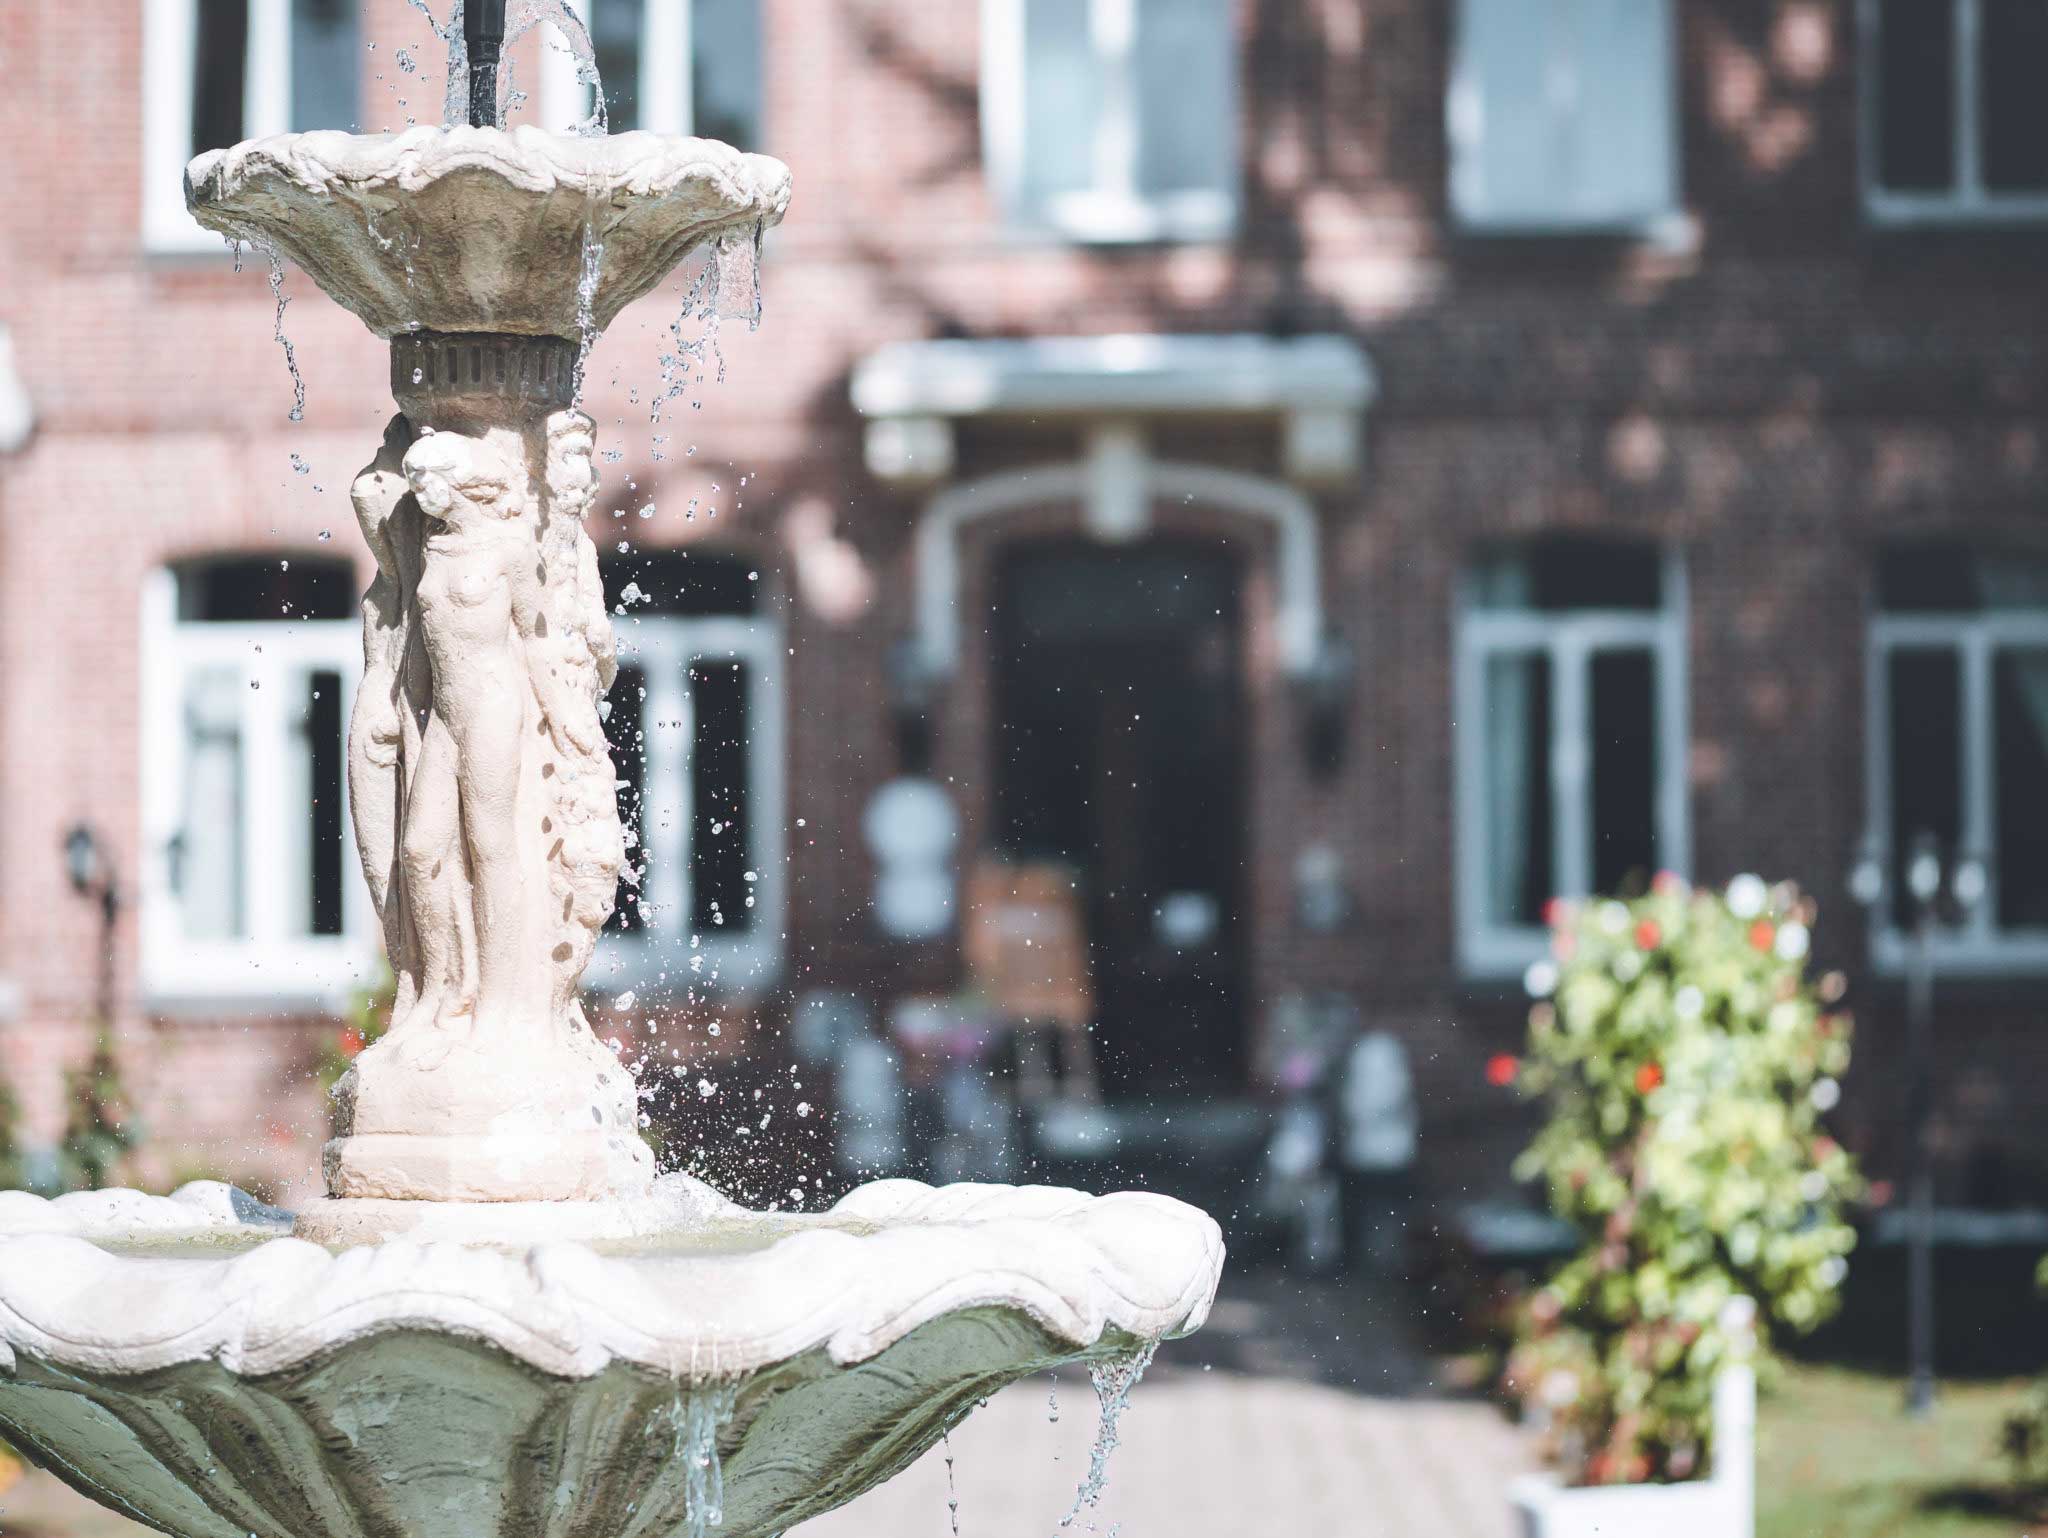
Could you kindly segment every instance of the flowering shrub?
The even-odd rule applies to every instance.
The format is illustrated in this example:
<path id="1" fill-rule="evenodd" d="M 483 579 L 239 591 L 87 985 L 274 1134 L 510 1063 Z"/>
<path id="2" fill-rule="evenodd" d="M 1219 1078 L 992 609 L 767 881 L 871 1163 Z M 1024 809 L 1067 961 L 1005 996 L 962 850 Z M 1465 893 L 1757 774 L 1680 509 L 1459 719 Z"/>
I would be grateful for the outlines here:
<path id="1" fill-rule="evenodd" d="M 1759 1345 L 1767 1347 L 1773 1327 L 1806 1331 L 1831 1313 L 1855 1236 L 1839 1211 L 1858 1183 L 1850 1157 L 1819 1128 L 1849 1059 L 1849 1020 L 1827 1008 L 1843 991 L 1838 974 L 1811 988 L 1803 978 L 1813 906 L 1792 888 L 1741 876 L 1718 894 L 1663 875 L 1641 899 L 1552 905 L 1554 959 L 1530 968 L 1530 1044 L 1517 1083 L 1548 1101 L 1551 1116 L 1515 1168 L 1519 1178 L 1544 1180 L 1553 1210 L 1581 1233 L 1583 1245 L 1526 1304 L 1508 1370 L 1509 1388 L 1548 1416 L 1557 1452 L 1586 1484 L 1682 1479 L 1703 1472 L 1714 1373 L 1731 1354 L 1749 1349 L 1752 1299 Z"/>

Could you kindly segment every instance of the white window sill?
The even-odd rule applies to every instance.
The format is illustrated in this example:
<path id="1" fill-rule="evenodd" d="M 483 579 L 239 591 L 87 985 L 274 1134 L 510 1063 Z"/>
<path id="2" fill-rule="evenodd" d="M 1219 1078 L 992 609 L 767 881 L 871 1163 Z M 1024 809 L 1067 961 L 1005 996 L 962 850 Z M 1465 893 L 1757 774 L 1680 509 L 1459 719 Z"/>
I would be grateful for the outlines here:
<path id="1" fill-rule="evenodd" d="M 1012 211 L 1013 226 L 1026 236 L 1100 246 L 1211 242 L 1229 239 L 1238 227 L 1235 200 L 1218 195 L 1188 194 L 1158 201 L 1104 194 L 1077 194 L 1051 199 L 1042 204 Z"/>
<path id="2" fill-rule="evenodd" d="M 1873 226 L 1898 229 L 1969 228 L 1995 229 L 2002 226 L 2021 227 L 2048 223 L 2048 193 L 1964 198 L 1949 194 L 1903 194 L 1866 190 L 1864 201 L 1865 216 Z"/>
<path id="3" fill-rule="evenodd" d="M 1550 931 L 1540 927 L 1520 928 L 1490 927 L 1476 932 L 1468 932 L 1460 936 L 1458 955 L 1460 975 L 1474 982 L 1518 984 L 1530 965 L 1551 955 Z"/>
<path id="4" fill-rule="evenodd" d="M 1483 213 L 1459 210 L 1454 216 L 1459 235 L 1477 239 L 1518 239 L 1555 240 L 1595 238 L 1642 241 L 1665 249 L 1686 250 L 1698 244 L 1699 222 L 1681 208 L 1666 206 L 1650 209 L 1583 214 L 1553 210 Z"/>
<path id="5" fill-rule="evenodd" d="M 208 1009 L 300 1009 L 321 1013 L 339 1012 L 353 994 L 376 983 L 382 975 L 377 950 L 343 941 L 328 945 L 186 945 L 173 954 L 146 955 L 141 984 L 144 1006 L 183 1014 Z"/>
<path id="6" fill-rule="evenodd" d="M 1986 979 L 2048 977 L 2048 930 L 2022 930 L 1984 936 L 1937 933 L 1929 947 L 1935 970 L 1942 977 Z M 1870 957 L 1875 972 L 1889 978 L 1900 978 L 1911 970 L 1916 947 L 1911 935 L 1891 927 L 1873 931 L 1870 940 Z"/>

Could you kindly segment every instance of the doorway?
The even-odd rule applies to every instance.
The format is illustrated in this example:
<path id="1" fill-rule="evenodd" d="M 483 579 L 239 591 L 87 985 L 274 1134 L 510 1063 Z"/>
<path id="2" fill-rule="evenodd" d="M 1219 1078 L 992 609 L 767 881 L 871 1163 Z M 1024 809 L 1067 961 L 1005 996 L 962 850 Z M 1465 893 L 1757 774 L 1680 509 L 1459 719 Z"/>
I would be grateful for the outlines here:
<path id="1" fill-rule="evenodd" d="M 1244 761 L 1239 560 L 1222 541 L 1160 538 L 1121 548 L 1067 539 L 1010 545 L 998 559 L 996 582 L 993 845 L 1011 859 L 1060 862 L 1076 875 L 1095 998 L 1095 1058 L 1102 1089 L 1112 1099 L 1232 1093 L 1245 1083 L 1244 972 Z"/>

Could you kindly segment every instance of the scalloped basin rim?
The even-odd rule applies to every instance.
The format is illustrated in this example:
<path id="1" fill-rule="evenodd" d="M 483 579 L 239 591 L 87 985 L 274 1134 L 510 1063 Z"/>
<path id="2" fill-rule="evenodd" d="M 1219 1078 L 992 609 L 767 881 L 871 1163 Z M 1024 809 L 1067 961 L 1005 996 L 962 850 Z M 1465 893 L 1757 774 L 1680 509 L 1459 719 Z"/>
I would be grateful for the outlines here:
<path id="1" fill-rule="evenodd" d="M 201 225 L 225 237 L 271 246 L 304 268 L 328 294 L 385 338 L 416 330 L 577 337 L 584 331 L 578 291 L 589 229 L 602 246 L 588 319 L 601 332 L 627 303 L 656 287 L 698 244 L 728 232 L 779 224 L 790 198 L 791 174 L 781 162 L 709 140 L 638 131 L 601 138 L 552 133 L 525 124 L 508 130 L 424 125 L 393 133 L 357 134 L 324 129 L 253 140 L 198 155 L 186 170 L 186 205 Z"/>
<path id="2" fill-rule="evenodd" d="M 0 1197 L 0 1341 L 8 1351 L 88 1373 L 126 1376 L 207 1358 L 242 1376 L 282 1371 L 368 1335 L 413 1328 L 484 1341 L 545 1374 L 582 1380 L 619 1361 L 691 1382 L 744 1375 L 820 1348 L 840 1367 L 866 1361 L 930 1321 L 979 1307 L 1013 1311 L 1084 1352 L 1110 1339 L 1156 1340 L 1191 1332 L 1205 1320 L 1222 1267 L 1221 1231 L 1204 1212 L 1165 1196 L 891 1181 L 860 1187 L 823 1215 L 754 1214 L 716 1197 L 691 1232 L 748 1234 L 752 1247 L 679 1253 L 607 1254 L 573 1241 L 538 1245 L 522 1256 L 478 1245 L 396 1239 L 335 1254 L 242 1217 L 228 1188 L 205 1182 L 166 1198 L 107 1191 L 46 1203 L 37 1223 L 20 1192 Z M 169 1258 L 116 1253 L 103 1246 L 171 1238 L 255 1242 L 240 1254 Z M 660 1183 L 701 1203 L 709 1188 L 673 1175 Z"/>

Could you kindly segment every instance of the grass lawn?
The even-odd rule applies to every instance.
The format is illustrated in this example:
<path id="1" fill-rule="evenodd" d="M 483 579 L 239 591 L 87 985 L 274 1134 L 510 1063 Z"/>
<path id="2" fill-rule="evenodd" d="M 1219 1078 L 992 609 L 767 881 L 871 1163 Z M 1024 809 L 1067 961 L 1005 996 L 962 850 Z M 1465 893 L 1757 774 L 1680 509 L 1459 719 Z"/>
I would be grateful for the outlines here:
<path id="1" fill-rule="evenodd" d="M 1998 1509 L 2006 1468 L 1996 1452 L 2002 1419 L 2023 1402 L 2030 1386 L 2026 1381 L 1944 1384 L 1933 1416 L 1925 1421 L 1909 1421 L 1900 1411 L 1902 1385 L 1899 1378 L 1837 1367 L 1799 1365 L 1789 1367 L 1759 1405 L 1756 1538 L 2012 1538 L 2024 1534 L 2048 1535 L 2048 1523 L 2031 1524 Z"/>

